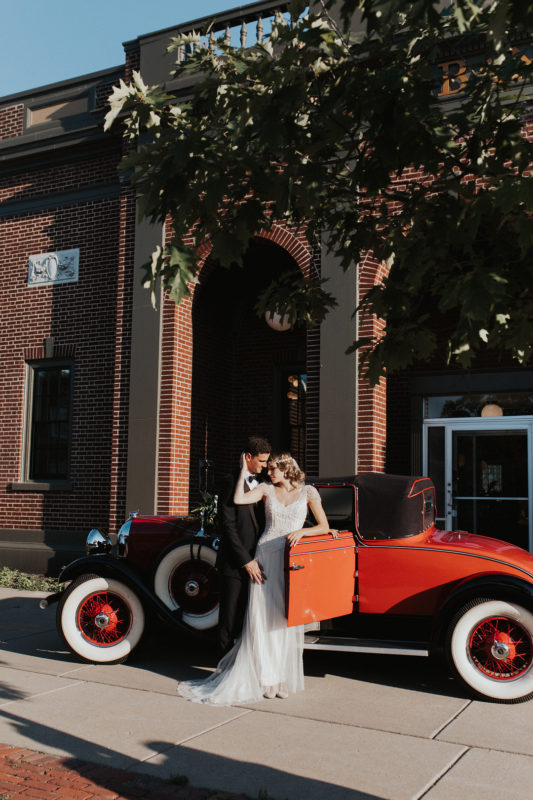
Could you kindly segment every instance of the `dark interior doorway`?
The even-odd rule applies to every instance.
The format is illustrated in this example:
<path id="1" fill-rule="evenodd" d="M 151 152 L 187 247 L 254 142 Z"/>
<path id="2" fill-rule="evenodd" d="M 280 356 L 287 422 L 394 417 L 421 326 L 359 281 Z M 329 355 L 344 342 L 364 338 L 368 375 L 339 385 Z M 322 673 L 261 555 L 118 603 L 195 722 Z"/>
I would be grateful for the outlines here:
<path id="1" fill-rule="evenodd" d="M 300 328 L 284 332 L 273 331 L 253 310 L 258 296 L 274 278 L 288 271 L 297 272 L 299 268 L 293 258 L 282 248 L 270 241 L 258 238 L 251 243 L 244 260 L 244 267 L 222 268 L 214 262 L 205 264 L 200 284 L 196 289 L 193 306 L 193 355 L 191 421 L 190 503 L 197 504 L 200 481 L 207 477 L 209 489 L 216 491 L 221 477 L 236 468 L 240 451 L 247 436 L 253 434 L 267 437 L 276 450 L 296 448 L 295 457 L 299 457 L 305 469 L 305 405 L 306 331 Z"/>

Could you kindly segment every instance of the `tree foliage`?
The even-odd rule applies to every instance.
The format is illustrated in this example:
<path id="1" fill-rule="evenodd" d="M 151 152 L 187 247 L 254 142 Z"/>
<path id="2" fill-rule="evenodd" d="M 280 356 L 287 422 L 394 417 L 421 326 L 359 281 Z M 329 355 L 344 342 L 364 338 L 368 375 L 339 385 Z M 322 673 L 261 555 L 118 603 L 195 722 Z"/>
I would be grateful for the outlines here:
<path id="1" fill-rule="evenodd" d="M 137 145 L 125 161 L 140 198 L 140 212 L 152 221 L 172 220 L 173 238 L 154 254 L 146 276 L 153 291 L 158 275 L 178 303 L 197 274 L 196 247 L 210 238 L 214 255 L 224 266 L 240 261 L 253 235 L 280 220 L 297 229 L 305 228 L 313 244 L 320 230 L 345 269 L 369 253 L 391 266 L 388 277 L 363 297 L 358 310 L 382 317 L 385 327 L 376 339 L 353 342 L 362 351 L 365 371 L 374 384 L 383 373 L 431 356 L 443 345 L 448 359 L 468 367 L 479 350 L 509 351 L 524 364 L 530 359 L 533 316 L 533 231 L 530 216 L 533 203 L 532 144 L 523 134 L 524 112 L 531 83 L 532 64 L 527 31 L 533 30 L 533 5 L 522 0 L 410 0 L 320 0 L 310 5 L 294 0 L 290 25 L 279 16 L 266 42 L 244 50 L 217 42 L 216 51 L 202 46 L 176 65 L 175 77 L 191 79 L 192 89 L 186 98 L 176 98 L 144 85 L 140 77 L 113 90 L 106 127 L 120 116 L 126 137 Z M 333 302 L 321 283 L 291 288 L 297 318 L 308 321 Z M 456 74 L 453 94 L 439 96 L 444 75 L 440 64 L 465 57 L 469 60 L 467 82 Z M 172 41 L 172 49 L 205 42 L 205 31 Z M 270 301 L 279 307 L 284 287 L 270 288 Z M 184 243 L 193 229 L 194 244 Z M 435 333 L 445 329 L 444 344 Z"/>

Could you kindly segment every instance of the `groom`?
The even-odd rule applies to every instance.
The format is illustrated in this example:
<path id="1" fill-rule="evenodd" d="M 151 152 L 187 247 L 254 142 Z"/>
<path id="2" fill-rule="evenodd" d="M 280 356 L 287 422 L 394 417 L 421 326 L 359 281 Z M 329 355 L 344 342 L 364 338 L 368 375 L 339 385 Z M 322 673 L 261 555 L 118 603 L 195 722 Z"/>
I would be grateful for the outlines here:
<path id="1" fill-rule="evenodd" d="M 238 469 L 233 474 L 225 477 L 221 491 L 221 508 L 222 530 L 221 543 L 217 561 L 220 585 L 220 605 L 218 635 L 219 650 L 224 655 L 232 646 L 234 641 L 241 633 L 248 596 L 249 582 L 263 583 L 263 575 L 260 567 L 254 556 L 257 542 L 264 528 L 264 508 L 263 503 L 236 506 L 233 501 L 236 483 L 241 471 Z M 243 454 L 247 471 L 244 488 L 246 492 L 255 487 L 262 478 L 271 450 L 270 442 L 260 437 L 250 436 L 246 442 Z"/>

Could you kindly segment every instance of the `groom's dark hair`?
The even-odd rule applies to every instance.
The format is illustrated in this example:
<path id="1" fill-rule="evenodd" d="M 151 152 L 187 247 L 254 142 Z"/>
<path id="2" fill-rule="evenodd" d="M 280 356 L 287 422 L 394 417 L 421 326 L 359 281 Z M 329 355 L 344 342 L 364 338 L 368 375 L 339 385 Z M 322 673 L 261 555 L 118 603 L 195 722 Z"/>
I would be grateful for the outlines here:
<path id="1" fill-rule="evenodd" d="M 270 453 L 272 450 L 271 444 L 264 438 L 257 436 L 251 436 L 247 438 L 244 449 L 244 452 L 250 453 L 253 456 L 266 453 Z"/>

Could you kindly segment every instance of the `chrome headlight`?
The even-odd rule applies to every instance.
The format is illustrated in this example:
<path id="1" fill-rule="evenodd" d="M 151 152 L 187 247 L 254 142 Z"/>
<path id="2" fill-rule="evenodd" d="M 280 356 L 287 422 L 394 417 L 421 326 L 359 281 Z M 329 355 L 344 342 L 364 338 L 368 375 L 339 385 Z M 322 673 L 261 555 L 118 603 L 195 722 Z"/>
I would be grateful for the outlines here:
<path id="1" fill-rule="evenodd" d="M 133 511 L 135 512 L 130 512 L 129 519 L 120 527 L 117 537 L 118 556 L 125 557 L 127 554 L 127 541 L 129 536 L 131 524 L 133 519 L 138 515 L 138 511 Z"/>
<path id="2" fill-rule="evenodd" d="M 109 537 L 105 536 L 97 529 L 92 529 L 88 535 L 86 542 L 86 551 L 88 555 L 111 552 L 112 543 Z"/>

